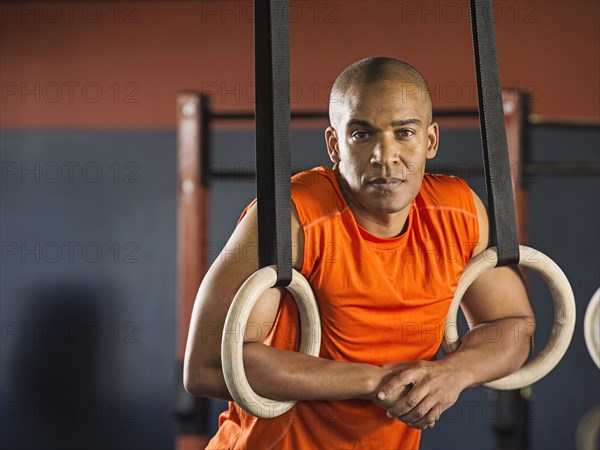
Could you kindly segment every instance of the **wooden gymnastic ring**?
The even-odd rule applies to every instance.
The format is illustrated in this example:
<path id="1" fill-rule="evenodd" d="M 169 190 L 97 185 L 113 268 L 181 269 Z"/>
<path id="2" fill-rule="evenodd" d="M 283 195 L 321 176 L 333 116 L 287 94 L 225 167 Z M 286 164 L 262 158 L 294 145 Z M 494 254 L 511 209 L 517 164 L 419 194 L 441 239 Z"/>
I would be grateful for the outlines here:
<path id="1" fill-rule="evenodd" d="M 579 423 L 576 430 L 576 434 L 577 450 L 590 450 L 597 449 L 600 442 L 600 407 L 597 406 L 586 413 Z"/>
<path id="2" fill-rule="evenodd" d="M 584 333 L 586 345 L 592 359 L 600 369 L 600 289 L 599 287 L 598 289 L 592 297 L 587 307 L 584 320 Z"/>
<path id="3" fill-rule="evenodd" d="M 554 305 L 554 322 L 549 341 L 539 354 L 514 373 L 497 380 L 485 384 L 486 387 L 501 390 L 509 390 L 521 388 L 532 384 L 547 375 L 558 363 L 565 353 L 570 343 L 574 331 L 576 310 L 574 296 L 570 285 L 564 273 L 549 257 L 534 249 L 520 245 L 520 265 L 526 267 L 539 274 L 549 287 Z M 478 276 L 496 266 L 498 259 L 496 246 L 485 250 L 470 261 L 467 265 L 460 279 L 446 319 L 444 338 L 441 346 L 446 354 L 453 352 L 459 347 L 460 343 L 456 324 L 459 305 L 462 298 L 467 289 Z"/>
<path id="4" fill-rule="evenodd" d="M 246 376 L 243 361 L 244 332 L 251 312 L 261 295 L 268 289 L 275 285 L 277 277 L 276 266 L 271 265 L 260 269 L 249 277 L 242 285 L 236 294 L 229 309 L 224 325 L 221 350 L 222 369 L 227 387 L 234 401 L 248 413 L 261 418 L 271 418 L 276 417 L 284 413 L 294 406 L 295 401 L 277 401 L 263 397 L 254 392 L 249 383 Z M 319 356 L 321 338 L 320 317 L 315 297 L 307 280 L 297 271 L 293 270 L 292 281 L 286 288 L 292 295 L 298 307 L 301 330 L 299 352 L 314 356 Z"/>

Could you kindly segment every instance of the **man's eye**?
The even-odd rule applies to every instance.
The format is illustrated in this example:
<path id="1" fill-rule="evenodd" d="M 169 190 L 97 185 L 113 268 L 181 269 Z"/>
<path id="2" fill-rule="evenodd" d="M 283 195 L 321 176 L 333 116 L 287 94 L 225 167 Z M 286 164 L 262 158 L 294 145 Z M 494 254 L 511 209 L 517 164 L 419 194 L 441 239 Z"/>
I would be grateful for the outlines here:
<path id="1" fill-rule="evenodd" d="M 366 139 L 369 135 L 369 133 L 363 130 L 362 130 L 352 133 L 352 138 L 357 139 Z"/>
<path id="2" fill-rule="evenodd" d="M 404 138 L 409 137 L 415 134 L 414 131 L 405 129 L 401 130 L 400 129 L 397 133 L 397 136 Z"/>

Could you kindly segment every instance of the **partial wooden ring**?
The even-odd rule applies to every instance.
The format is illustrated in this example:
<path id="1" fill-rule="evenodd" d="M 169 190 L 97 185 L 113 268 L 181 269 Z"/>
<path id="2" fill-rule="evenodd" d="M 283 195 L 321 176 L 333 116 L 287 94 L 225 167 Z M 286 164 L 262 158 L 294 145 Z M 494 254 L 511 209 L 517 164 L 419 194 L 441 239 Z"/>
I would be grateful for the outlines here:
<path id="1" fill-rule="evenodd" d="M 560 268 L 548 257 L 531 247 L 519 246 L 520 252 L 520 258 L 519 265 L 526 267 L 539 274 L 548 286 L 553 300 L 554 308 L 554 322 L 549 341 L 539 354 L 514 373 L 497 380 L 485 384 L 486 387 L 501 390 L 507 390 L 518 389 L 532 384 L 544 377 L 555 367 L 564 355 L 570 343 L 574 331 L 576 311 L 574 296 L 568 280 Z M 447 354 L 455 351 L 460 345 L 457 327 L 457 316 L 460 302 L 467 289 L 478 276 L 496 266 L 498 259 L 496 247 L 491 247 L 479 254 L 468 263 L 460 279 L 446 319 L 444 339 L 442 345 L 443 350 Z"/>
<path id="2" fill-rule="evenodd" d="M 593 450 L 597 449 L 600 442 L 600 407 L 596 407 L 586 413 L 585 415 L 580 421 L 577 427 L 576 434 L 577 450 Z"/>
<path id="3" fill-rule="evenodd" d="M 584 333 L 586 345 L 592 359 L 600 369 L 600 288 L 599 288 L 592 297 L 587 307 L 584 320 Z"/>
<path id="4" fill-rule="evenodd" d="M 260 269 L 249 277 L 242 285 L 236 294 L 229 309 L 224 325 L 221 350 L 222 369 L 227 387 L 234 401 L 247 412 L 252 415 L 263 418 L 271 418 L 276 417 L 284 413 L 294 406 L 295 401 L 278 401 L 259 396 L 251 387 L 246 376 L 243 361 L 244 332 L 251 312 L 261 295 L 268 289 L 275 285 L 277 278 L 276 266 L 268 266 Z M 297 271 L 293 270 L 292 281 L 286 288 L 292 295 L 297 305 L 299 313 L 301 330 L 299 352 L 314 356 L 319 356 L 321 337 L 321 331 L 319 313 L 315 297 L 307 280 Z"/>

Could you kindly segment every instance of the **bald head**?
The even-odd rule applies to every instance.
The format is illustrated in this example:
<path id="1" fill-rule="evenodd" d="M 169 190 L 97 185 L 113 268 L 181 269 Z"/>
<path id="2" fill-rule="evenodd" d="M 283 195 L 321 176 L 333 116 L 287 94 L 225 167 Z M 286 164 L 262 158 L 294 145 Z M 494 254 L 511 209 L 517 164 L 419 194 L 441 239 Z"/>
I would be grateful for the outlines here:
<path id="1" fill-rule="evenodd" d="M 402 89 L 406 95 L 416 96 L 426 109 L 428 118 L 430 122 L 432 108 L 430 94 L 425 80 L 418 70 L 403 61 L 388 57 L 378 56 L 364 59 L 354 63 L 343 70 L 334 82 L 330 97 L 329 110 L 330 122 L 335 129 L 339 124 L 339 120 L 350 93 L 363 86 L 383 82 L 389 82 Z"/>

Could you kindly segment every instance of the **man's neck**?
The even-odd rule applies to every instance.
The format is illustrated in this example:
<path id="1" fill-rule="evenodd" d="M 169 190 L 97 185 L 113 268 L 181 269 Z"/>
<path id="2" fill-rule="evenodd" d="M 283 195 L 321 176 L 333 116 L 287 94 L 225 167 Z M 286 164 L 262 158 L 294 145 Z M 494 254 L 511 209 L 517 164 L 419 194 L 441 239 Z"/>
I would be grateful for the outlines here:
<path id="1" fill-rule="evenodd" d="M 375 213 L 367 210 L 355 200 L 354 196 L 350 193 L 347 185 L 346 185 L 338 174 L 338 184 L 343 195 L 358 224 L 369 233 L 380 238 L 391 238 L 399 236 L 405 231 L 407 224 L 411 205 L 398 212 L 389 214 L 383 213 Z"/>
<path id="2" fill-rule="evenodd" d="M 363 214 L 350 206 L 352 211 L 358 224 L 369 233 L 380 238 L 391 238 L 399 236 L 406 231 L 410 207 L 397 213 L 391 214 L 371 215 L 373 214 Z"/>

